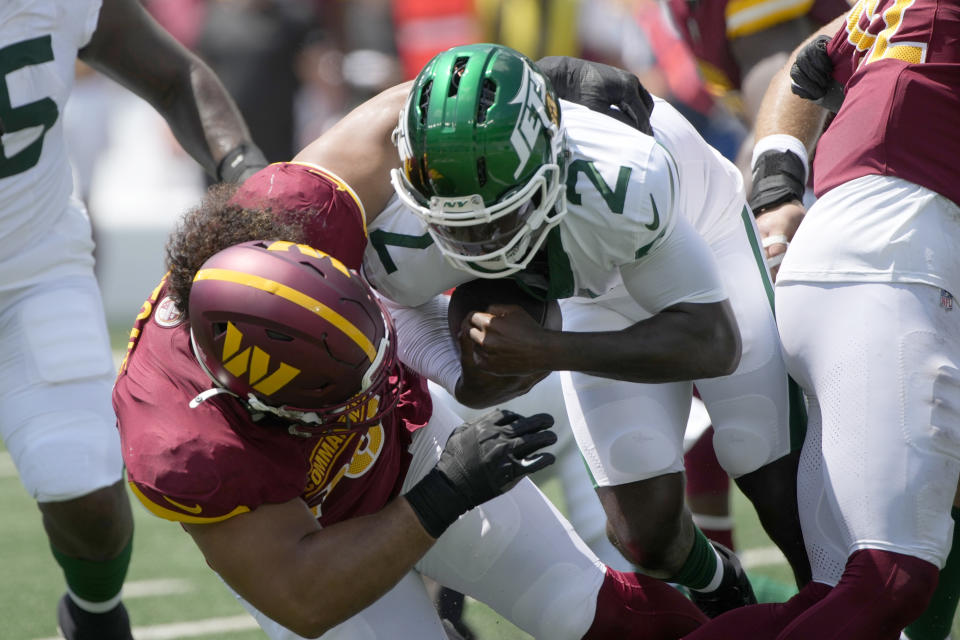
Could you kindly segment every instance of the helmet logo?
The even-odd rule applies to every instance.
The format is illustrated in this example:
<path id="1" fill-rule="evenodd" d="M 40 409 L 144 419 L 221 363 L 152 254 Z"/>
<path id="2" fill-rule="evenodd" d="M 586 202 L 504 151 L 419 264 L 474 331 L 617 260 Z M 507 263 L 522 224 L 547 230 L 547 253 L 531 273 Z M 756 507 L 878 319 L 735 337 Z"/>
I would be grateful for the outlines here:
<path id="1" fill-rule="evenodd" d="M 249 382 L 253 389 L 267 396 L 271 395 L 281 389 L 299 374 L 300 370 L 285 363 L 281 362 L 277 370 L 268 375 L 270 356 L 257 346 L 249 347 L 240 351 L 243 335 L 240 331 L 232 322 L 228 322 L 222 357 L 225 369 L 234 376 L 239 378 L 249 371 Z"/>
<path id="2" fill-rule="evenodd" d="M 510 136 L 510 142 L 520 161 L 514 173 L 514 178 L 518 178 L 526 166 L 537 140 L 545 124 L 553 119 L 548 118 L 546 107 L 547 92 L 544 80 L 539 74 L 532 74 L 529 65 L 524 65 L 523 79 L 516 95 L 510 100 L 510 104 L 523 104 L 522 111 Z M 557 108 L 554 102 L 553 107 Z"/>

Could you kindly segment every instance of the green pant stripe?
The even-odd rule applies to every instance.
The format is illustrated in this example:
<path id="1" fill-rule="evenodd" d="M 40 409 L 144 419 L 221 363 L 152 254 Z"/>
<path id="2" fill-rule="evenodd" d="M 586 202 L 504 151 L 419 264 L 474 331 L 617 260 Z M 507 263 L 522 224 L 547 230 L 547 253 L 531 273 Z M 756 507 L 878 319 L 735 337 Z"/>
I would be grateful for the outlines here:
<path id="1" fill-rule="evenodd" d="M 806 434 L 807 426 L 807 412 L 802 389 L 792 378 L 788 378 L 789 423 L 791 451 L 795 451 L 801 448 Z M 767 269 L 761 243 L 752 224 L 752 215 L 748 208 L 744 207 L 741 216 L 767 296 L 771 309 L 775 312 L 773 285 Z"/>
<path id="2" fill-rule="evenodd" d="M 741 215 L 745 228 L 746 233 L 751 246 L 758 269 L 760 273 L 771 309 L 774 309 L 774 298 L 773 285 L 770 279 L 766 264 L 763 250 L 752 223 L 752 214 L 748 208 L 744 206 Z"/>

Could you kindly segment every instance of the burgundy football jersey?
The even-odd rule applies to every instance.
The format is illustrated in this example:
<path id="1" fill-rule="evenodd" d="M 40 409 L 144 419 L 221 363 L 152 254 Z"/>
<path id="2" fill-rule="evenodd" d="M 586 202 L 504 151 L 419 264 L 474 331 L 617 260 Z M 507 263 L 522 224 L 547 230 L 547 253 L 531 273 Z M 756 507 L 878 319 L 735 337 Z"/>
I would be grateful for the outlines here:
<path id="1" fill-rule="evenodd" d="M 960 182 L 957 178 L 956 157 L 960 144 L 960 95 L 960 4 L 945 0 L 917 0 L 908 4 L 891 0 L 880 0 L 871 14 L 859 3 L 846 24 L 827 46 L 835 66 L 834 77 L 845 85 L 846 96 L 841 109 L 819 141 L 814 162 L 815 193 L 819 196 L 836 186 L 865 175 L 884 175 L 895 176 L 928 188 L 960 204 Z"/>
<path id="2" fill-rule="evenodd" d="M 256 508 L 263 503 L 281 503 L 299 497 L 312 507 L 323 525 L 378 511 L 398 493 L 409 463 L 408 447 L 412 432 L 426 424 L 433 410 L 425 380 L 412 371 L 405 370 L 405 390 L 396 407 L 381 423 L 362 433 L 339 432 L 312 439 L 289 434 L 286 423 L 272 416 L 256 422 L 236 397 L 220 394 L 191 407 L 194 397 L 213 386 L 192 353 L 188 324 L 169 296 L 163 281 L 144 304 L 134 326 L 113 394 L 128 479 L 135 494 L 157 516 L 184 522 L 215 522 Z M 303 165 L 277 164 L 254 175 L 241 189 L 246 205 L 255 201 L 254 185 L 269 185 L 266 196 L 257 201 L 283 211 L 295 206 L 312 211 L 310 235 L 315 247 L 341 259 L 346 251 L 349 266 L 358 267 L 366 241 L 362 211 L 349 189 L 321 170 Z"/>
<path id="3" fill-rule="evenodd" d="M 702 0 L 692 2 L 688 0 L 669 0 L 668 5 L 674 24 L 697 58 L 705 81 L 714 93 L 720 94 L 726 91 L 740 89 L 741 79 L 739 67 L 730 47 L 731 40 L 761 31 L 766 28 L 806 15 L 819 27 L 848 10 L 849 6 L 845 0 Z"/>

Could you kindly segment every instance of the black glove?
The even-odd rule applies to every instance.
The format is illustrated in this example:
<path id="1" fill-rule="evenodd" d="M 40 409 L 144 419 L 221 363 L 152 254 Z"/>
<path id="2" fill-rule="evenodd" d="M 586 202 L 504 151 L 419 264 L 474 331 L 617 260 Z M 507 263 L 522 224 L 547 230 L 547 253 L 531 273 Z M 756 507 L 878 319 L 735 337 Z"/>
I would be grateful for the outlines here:
<path id="1" fill-rule="evenodd" d="M 224 182 L 241 183 L 255 173 L 270 164 L 260 149 L 252 143 L 242 143 L 226 154 L 218 165 L 216 178 L 218 182 Z"/>
<path id="2" fill-rule="evenodd" d="M 577 103 L 626 123 L 651 136 L 650 116 L 654 105 L 653 99 L 634 74 L 622 69 L 608 65 L 565 56 L 547 56 L 536 62 L 537 67 L 550 81 L 559 98 Z"/>
<path id="3" fill-rule="evenodd" d="M 799 97 L 809 100 L 835 113 L 839 110 L 844 98 L 843 86 L 833 78 L 833 63 L 826 50 L 830 37 L 822 35 L 807 44 L 799 53 L 790 70 L 792 92 Z"/>
<path id="4" fill-rule="evenodd" d="M 465 512 L 509 490 L 524 476 L 539 470 L 554 462 L 554 455 L 537 451 L 556 442 L 557 435 L 548 429 L 553 425 L 553 418 L 548 414 L 537 414 L 527 418 L 508 411 L 494 410 L 471 422 L 467 422 L 453 431 L 435 467 L 405 495 L 426 530 L 432 537 L 437 538 Z"/>

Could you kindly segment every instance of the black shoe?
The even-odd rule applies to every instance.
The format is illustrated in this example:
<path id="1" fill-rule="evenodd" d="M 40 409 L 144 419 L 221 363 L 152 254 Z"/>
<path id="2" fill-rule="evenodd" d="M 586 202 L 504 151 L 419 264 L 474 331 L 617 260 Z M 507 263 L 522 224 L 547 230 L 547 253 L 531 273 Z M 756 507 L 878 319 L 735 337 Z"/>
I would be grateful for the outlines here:
<path id="1" fill-rule="evenodd" d="M 475 635 L 463 620 L 465 601 L 464 595 L 446 587 L 441 587 L 437 599 L 437 610 L 444 624 L 449 640 L 475 640 Z"/>
<path id="2" fill-rule="evenodd" d="M 690 598 L 704 614 L 710 618 L 714 618 L 727 611 L 744 606 L 757 603 L 751 584 L 736 555 L 730 549 L 719 543 L 712 542 L 723 561 L 723 576 L 719 587 L 714 591 L 706 593 L 690 589 Z"/>
<path id="3" fill-rule="evenodd" d="M 133 640 L 129 618 L 126 610 L 122 602 L 109 611 L 101 614 L 94 614 L 79 608 L 68 595 L 64 594 L 58 604 L 57 611 L 58 625 L 61 635 L 67 640 Z"/>

